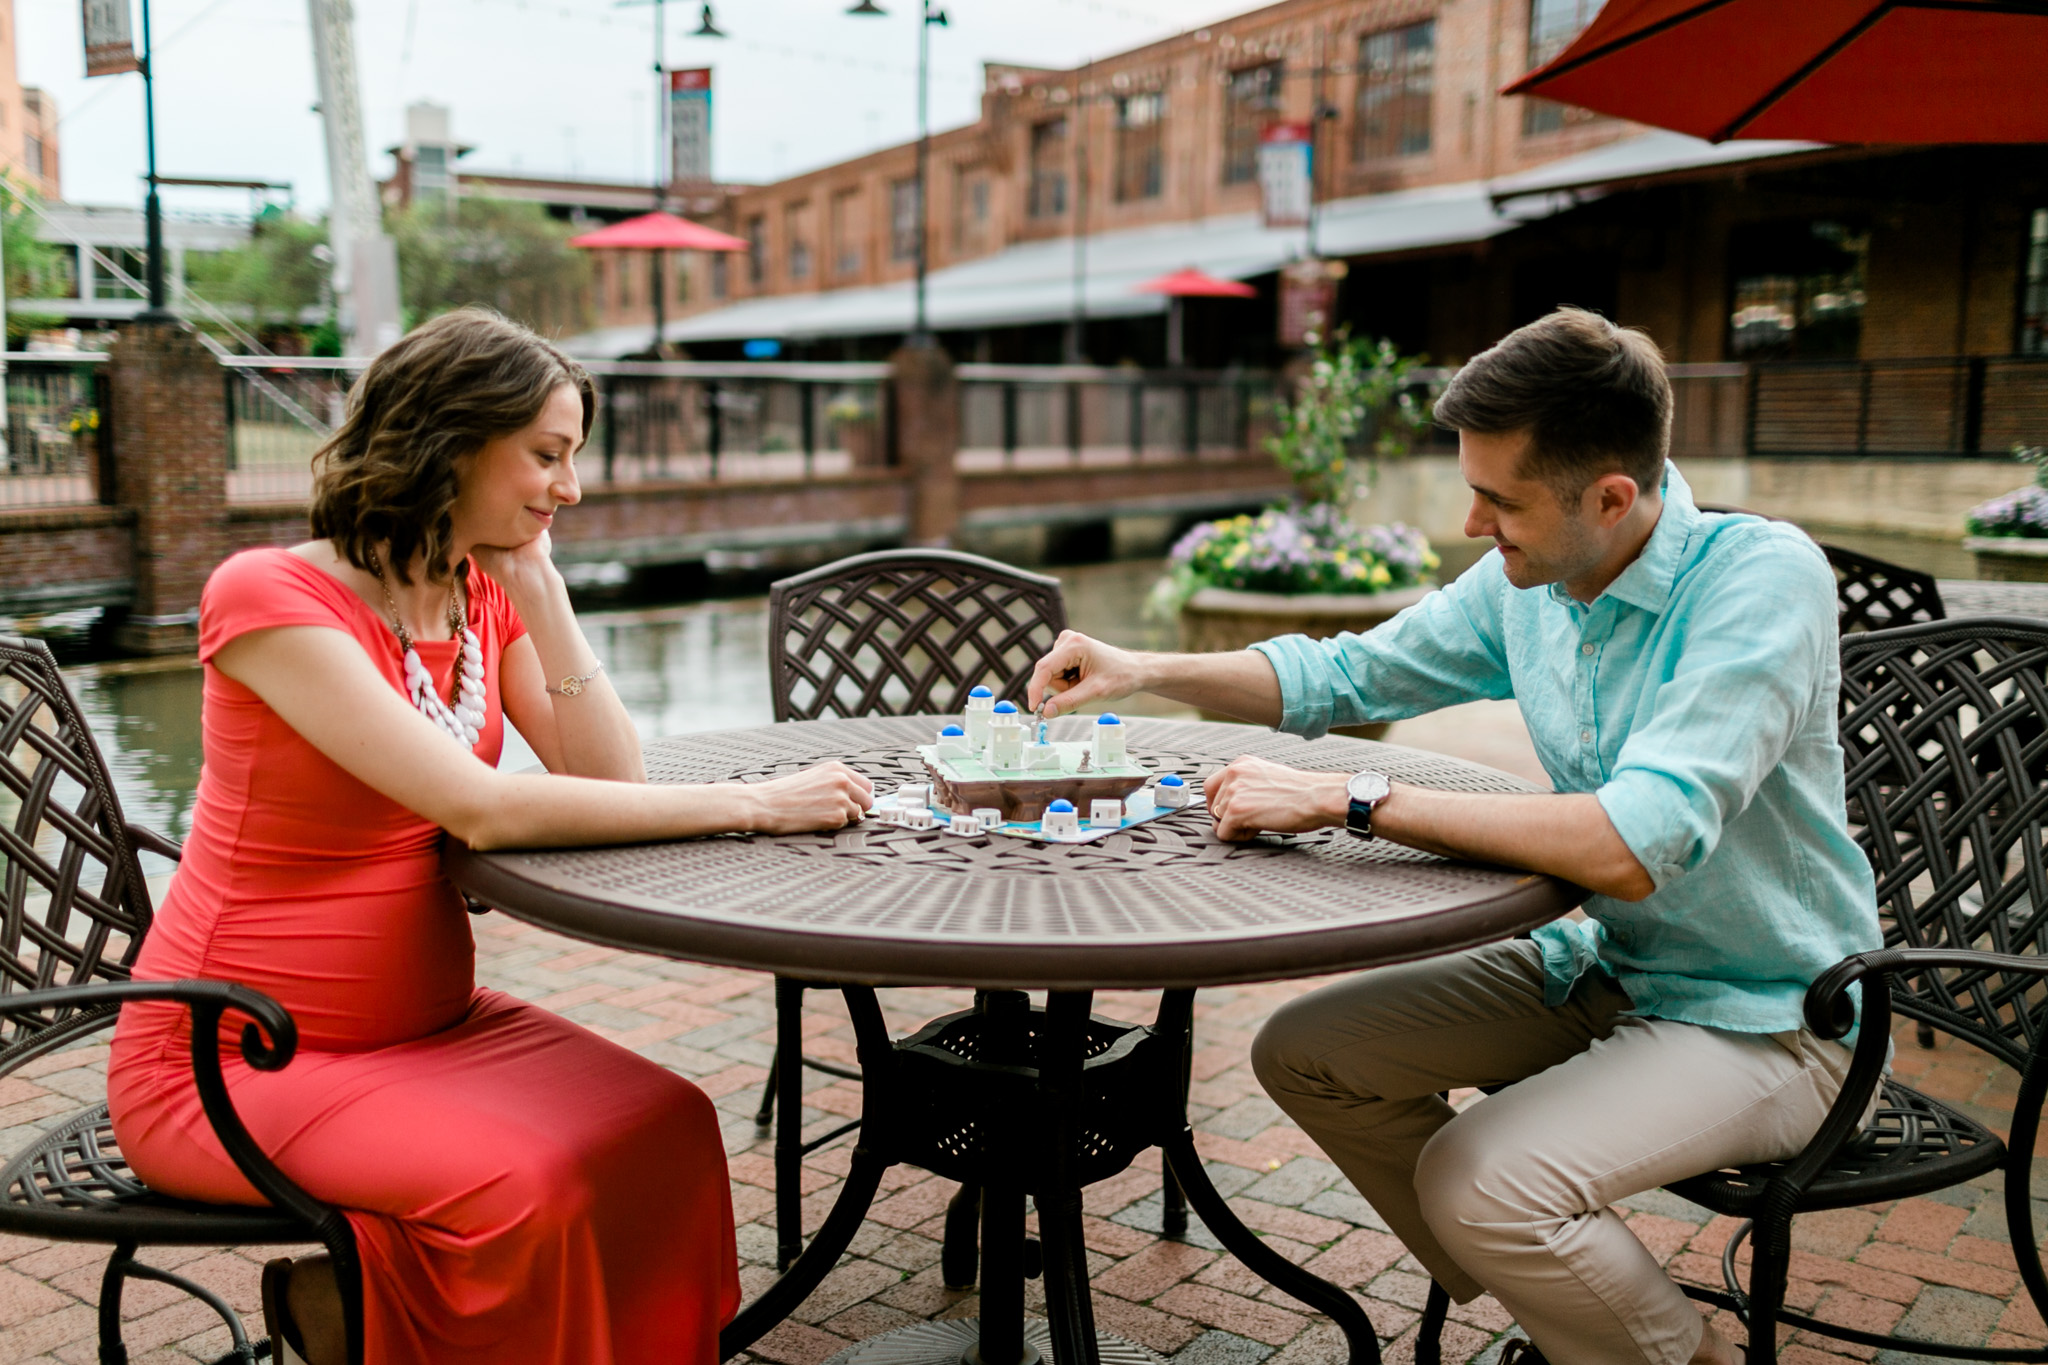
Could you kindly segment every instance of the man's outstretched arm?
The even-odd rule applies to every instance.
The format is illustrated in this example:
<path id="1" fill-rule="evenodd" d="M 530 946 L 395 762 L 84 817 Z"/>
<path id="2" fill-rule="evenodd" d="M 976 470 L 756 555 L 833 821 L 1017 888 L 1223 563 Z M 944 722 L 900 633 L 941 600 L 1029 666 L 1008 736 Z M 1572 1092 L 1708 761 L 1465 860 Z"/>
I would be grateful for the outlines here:
<path id="1" fill-rule="evenodd" d="M 1282 715 L 1281 689 L 1273 667 L 1264 655 L 1252 650 L 1207 654 L 1148 653 L 1118 649 L 1071 630 L 1062 632 L 1051 651 L 1038 661 L 1027 689 L 1027 702 L 1034 707 L 1049 694 L 1045 715 L 1069 714 L 1087 705 L 1112 703 L 1142 691 L 1185 704 L 1271 727 L 1279 725 Z"/>
<path id="2" fill-rule="evenodd" d="M 1651 876 L 1614 827 L 1597 795 L 1461 793 L 1398 784 L 1372 814 L 1375 837 L 1433 853 L 1560 876 L 1597 893 L 1628 901 L 1642 900 L 1655 889 Z M 1253 757 L 1241 757 L 1204 782 L 1205 800 L 1222 839 L 1247 839 L 1263 831 L 1298 832 L 1343 825 L 1348 806 L 1347 773 L 1305 772 Z"/>

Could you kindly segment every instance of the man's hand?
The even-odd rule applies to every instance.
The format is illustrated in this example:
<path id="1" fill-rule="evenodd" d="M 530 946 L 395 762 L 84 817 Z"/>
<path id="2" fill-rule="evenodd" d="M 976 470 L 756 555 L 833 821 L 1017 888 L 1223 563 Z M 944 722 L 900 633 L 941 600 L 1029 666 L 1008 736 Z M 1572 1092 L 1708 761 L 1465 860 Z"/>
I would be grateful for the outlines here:
<path id="1" fill-rule="evenodd" d="M 1027 702 L 1034 710 L 1045 697 L 1044 715 L 1049 718 L 1074 711 L 1089 703 L 1115 702 L 1144 689 L 1136 653 L 1111 647 L 1075 631 L 1062 631 L 1050 652 L 1038 661 L 1027 688 Z"/>
<path id="2" fill-rule="evenodd" d="M 1350 774 L 1300 771 L 1253 756 L 1241 756 L 1204 782 L 1204 796 L 1219 838 L 1244 841 L 1261 832 L 1294 833 L 1329 827 L 1344 822 L 1349 803 L 1346 787 Z"/>

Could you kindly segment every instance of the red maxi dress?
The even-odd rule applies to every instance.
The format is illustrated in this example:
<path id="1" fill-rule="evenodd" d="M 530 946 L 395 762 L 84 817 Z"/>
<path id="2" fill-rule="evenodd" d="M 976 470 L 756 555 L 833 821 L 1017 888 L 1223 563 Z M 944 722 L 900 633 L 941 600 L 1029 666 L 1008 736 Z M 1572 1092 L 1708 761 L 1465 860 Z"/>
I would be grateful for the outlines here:
<path id="1" fill-rule="evenodd" d="M 306 742 L 252 692 L 210 666 L 214 654 L 242 632 L 285 625 L 335 627 L 355 637 L 395 690 L 404 691 L 400 652 L 389 626 L 334 576 L 280 549 L 235 555 L 211 576 L 200 607 L 204 761 L 189 842 L 135 968 L 138 979 L 210 978 L 239 982 L 275 997 L 298 1021 L 301 1051 L 282 1072 L 256 1073 L 225 1040 L 246 1022 L 230 1013 L 223 1029 L 228 1087 L 255 1141 L 310 1194 L 346 1210 L 362 1253 L 368 1365 L 605 1365 L 616 1360 L 715 1365 L 718 1328 L 735 1313 L 739 1295 L 729 1184 L 716 1111 L 690 1082 L 543 1009 L 474 985 L 470 915 L 439 867 L 440 829 L 354 779 Z M 108 1097 L 121 1150 L 151 1187 L 180 1197 L 261 1204 L 216 1141 L 189 1075 L 189 1018 L 181 1007 L 145 1003 L 124 1008 L 112 1047 Z M 524 629 L 503 590 L 471 565 L 468 622 L 482 642 L 489 698 L 477 756 L 495 764 L 502 742 L 500 655 Z M 446 640 L 417 645 L 446 697 L 456 644 Z"/>

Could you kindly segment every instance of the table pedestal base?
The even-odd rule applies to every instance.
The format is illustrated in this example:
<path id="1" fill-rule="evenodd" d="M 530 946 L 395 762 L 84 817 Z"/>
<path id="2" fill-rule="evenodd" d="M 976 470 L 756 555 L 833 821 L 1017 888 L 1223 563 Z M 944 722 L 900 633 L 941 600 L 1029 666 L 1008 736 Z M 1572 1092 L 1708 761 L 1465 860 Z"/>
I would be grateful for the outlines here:
<path id="1" fill-rule="evenodd" d="M 828 1360 L 825 1365 L 961 1365 L 980 1340 L 979 1320 L 962 1318 L 924 1322 L 885 1332 L 858 1342 Z M 1163 1357 L 1135 1343 L 1098 1330 L 1095 1336 L 1100 1365 L 1163 1365 Z M 1054 1360 L 1050 1323 L 1040 1319 L 1026 1319 L 1023 1333 L 1028 1357 L 1019 1365 L 1037 1365 Z"/>

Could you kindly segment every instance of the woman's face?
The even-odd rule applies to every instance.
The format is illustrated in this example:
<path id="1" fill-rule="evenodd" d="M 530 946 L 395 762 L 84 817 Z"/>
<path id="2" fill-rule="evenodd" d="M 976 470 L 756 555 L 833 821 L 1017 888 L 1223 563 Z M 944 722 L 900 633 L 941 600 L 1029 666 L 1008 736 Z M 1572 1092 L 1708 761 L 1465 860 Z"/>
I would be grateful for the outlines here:
<path id="1" fill-rule="evenodd" d="M 459 489 L 452 515 L 457 542 L 509 548 L 526 544 L 550 529 L 556 508 L 580 501 L 580 488 L 572 461 L 582 440 L 582 405 L 577 388 L 566 383 L 554 389 L 536 419 L 523 429 L 490 442 L 458 464 Z"/>

